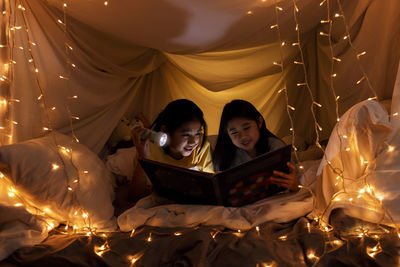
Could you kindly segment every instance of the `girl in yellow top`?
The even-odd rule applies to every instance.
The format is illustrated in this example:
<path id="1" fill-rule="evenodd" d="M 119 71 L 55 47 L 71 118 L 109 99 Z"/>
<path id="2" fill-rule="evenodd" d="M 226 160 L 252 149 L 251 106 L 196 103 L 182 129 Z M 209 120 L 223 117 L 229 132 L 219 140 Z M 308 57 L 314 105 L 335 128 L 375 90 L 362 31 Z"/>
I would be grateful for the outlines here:
<path id="1" fill-rule="evenodd" d="M 152 143 L 147 139 L 143 140 L 141 136 L 146 130 L 145 128 L 137 127 L 132 130 L 132 139 L 134 143 L 139 157 L 153 160 L 185 168 L 198 170 L 205 172 L 214 172 L 212 162 L 210 145 L 206 139 L 207 127 L 202 111 L 196 104 L 189 100 L 185 99 L 179 99 L 169 103 L 162 112 L 158 115 L 151 128 L 155 131 L 161 131 L 168 134 L 168 143 L 166 147 L 160 147 Z M 151 188 L 149 187 L 147 178 L 142 168 L 137 163 L 132 182 L 129 188 L 129 197 L 131 201 L 135 201 L 151 192 Z"/>

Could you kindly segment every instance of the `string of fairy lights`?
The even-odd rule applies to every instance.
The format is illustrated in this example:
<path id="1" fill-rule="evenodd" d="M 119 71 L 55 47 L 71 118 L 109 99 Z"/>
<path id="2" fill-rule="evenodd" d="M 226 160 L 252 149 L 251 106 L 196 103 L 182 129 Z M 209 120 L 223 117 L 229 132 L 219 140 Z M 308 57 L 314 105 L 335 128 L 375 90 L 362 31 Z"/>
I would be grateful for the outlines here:
<path id="1" fill-rule="evenodd" d="M 38 76 L 40 71 L 34 54 L 34 50 L 38 45 L 31 38 L 26 17 L 25 8 L 22 1 L 13 1 L 14 5 L 9 5 L 9 11 L 8 46 L 10 53 L 10 73 L 13 73 L 13 66 L 18 63 L 14 59 L 14 49 L 25 51 L 28 59 L 28 64 L 31 68 L 39 93 L 37 100 L 41 108 L 45 118 L 43 129 L 44 132 L 49 132 L 57 149 L 58 163 L 50 162 L 52 171 L 63 171 L 66 181 L 66 192 L 70 192 L 72 201 L 76 209 L 69 221 L 71 222 L 83 220 L 83 226 L 79 227 L 73 223 L 71 226 L 67 220 L 65 230 L 73 229 L 73 232 L 84 231 L 89 234 L 93 233 L 97 230 L 92 228 L 89 214 L 84 209 L 77 198 L 76 191 L 79 186 L 80 174 L 87 174 L 87 170 L 78 170 L 72 160 L 73 150 L 70 148 L 59 145 L 56 136 L 51 133 L 53 129 L 53 123 L 50 118 L 50 113 L 57 109 L 50 105 L 43 87 Z M 16 200 L 15 206 L 24 206 L 30 211 L 37 215 L 43 215 L 51 221 L 44 220 L 50 230 L 57 226 L 55 222 L 56 213 L 47 207 L 38 208 L 38 205 L 27 200 L 15 188 L 3 173 L 2 178 L 9 184 L 8 191 L 8 196 Z M 72 67 L 76 67 L 69 59 L 68 50 L 72 50 L 72 48 L 65 39 L 66 55 L 66 65 Z M 26 42 L 26 46 L 15 44 L 17 30 L 24 33 L 20 39 L 22 43 L 24 38 Z M 67 4 L 63 2 L 64 19 L 63 23 L 59 18 L 58 23 L 64 25 L 64 36 L 66 39 L 66 10 Z M 72 178 L 67 171 L 66 162 L 67 160 L 75 170 L 76 175 Z M 71 121 L 73 119 L 79 119 L 79 117 L 71 115 L 68 103 L 67 101 L 66 108 Z M 75 135 L 72 122 L 70 124 L 72 134 L 76 142 L 80 142 Z M 7 135 L 12 143 L 12 127 Z M 13 80 L 13 74 L 9 78 L 5 79 L 10 85 Z M 67 76 L 59 75 L 59 79 L 69 80 Z M 73 95 L 68 99 L 76 99 L 78 95 Z M 69 76 L 71 72 L 70 68 L 66 68 Z M 12 125 L 18 125 L 18 122 L 12 121 Z M 21 102 L 17 99 L 13 99 L 13 102 Z M 3 11 L 3 15 L 7 15 L 7 11 Z"/>
<path id="2" fill-rule="evenodd" d="M 333 232 L 333 227 L 323 220 L 325 214 L 334 203 L 341 200 L 338 195 L 344 194 L 349 195 L 346 191 L 344 179 L 355 181 L 357 178 L 347 177 L 343 177 L 344 169 L 342 150 L 340 153 L 341 168 L 333 166 L 330 161 L 326 160 L 326 155 L 325 150 L 319 142 L 319 131 L 322 131 L 322 127 L 318 124 L 314 110 L 315 106 L 321 109 L 322 105 L 315 101 L 309 83 L 307 79 L 308 75 L 304 59 L 297 15 L 299 11 L 295 1 L 293 0 L 293 15 L 296 25 L 297 41 L 291 45 L 299 48 L 300 61 L 295 61 L 292 63 L 303 66 L 304 77 L 304 81 L 297 83 L 297 86 L 307 88 L 311 101 L 311 113 L 314 121 L 315 135 L 315 143 L 319 149 L 321 149 L 324 155 L 324 159 L 329 167 L 338 175 L 337 178 L 343 186 L 343 192 L 339 191 L 333 195 L 325 210 L 318 216 L 315 219 L 320 229 L 327 233 Z M 326 5 L 327 13 L 327 18 L 321 20 L 321 24 L 329 24 L 328 32 L 319 31 L 319 35 L 328 39 L 330 56 L 330 64 L 329 87 L 334 98 L 335 102 L 335 110 L 337 123 L 340 121 L 339 114 L 338 101 L 340 97 L 336 94 L 334 86 L 334 78 L 338 77 L 334 70 L 334 64 L 342 62 L 340 58 L 335 57 L 331 38 L 333 22 L 331 17 L 330 4 L 330 0 L 323 0 L 320 4 L 320 6 Z M 370 100 L 378 100 L 377 95 L 359 59 L 367 53 L 365 52 L 358 52 L 351 39 L 349 30 L 340 0 L 337 0 L 340 13 L 335 14 L 334 18 L 342 18 L 346 29 L 346 33 L 342 40 L 348 40 L 349 45 L 355 54 L 358 64 L 363 75 L 356 83 L 358 86 L 361 82 L 366 81 L 368 87 L 374 96 L 367 99 Z M 376 203 L 376 208 L 382 210 L 382 216 L 380 222 L 384 220 L 385 216 L 389 217 L 393 224 L 395 225 L 394 221 L 388 212 L 382 204 L 383 196 L 374 193 L 373 187 L 364 180 L 364 186 L 356 194 L 356 196 L 350 196 L 348 201 L 353 201 L 353 199 L 360 198 L 366 194 Z M 272 25 L 270 29 L 276 29 L 278 33 L 278 41 L 281 48 L 280 52 L 281 62 L 273 62 L 274 65 L 280 65 L 282 76 L 284 72 L 283 55 L 283 47 L 287 44 L 282 39 L 279 24 L 279 13 L 284 9 L 275 2 L 275 6 L 276 24 Z M 293 119 L 291 113 L 296 108 L 289 104 L 286 83 L 277 93 L 285 92 L 286 108 L 291 125 L 290 131 L 292 132 L 292 143 L 294 154 L 298 163 L 297 149 L 295 146 L 295 132 L 293 126 Z M 377 241 L 375 246 L 366 248 L 366 253 L 373 257 L 382 251 L 381 245 L 379 241 L 379 235 L 374 234 Z M 316 256 L 313 251 L 310 251 L 307 256 L 310 260 L 312 259 L 318 261 L 326 252 L 326 247 L 322 255 Z M 303 185 L 298 187 L 308 189 L 312 196 L 315 210 L 316 197 L 309 185 Z M 362 229 L 356 229 L 354 234 L 361 238 L 369 232 Z M 342 147 L 342 138 L 347 139 L 348 137 L 339 133 L 336 126 L 336 133 L 339 137 L 340 147 Z M 394 147 L 387 144 L 389 153 L 393 151 Z M 343 243 L 333 239 L 333 244 L 343 245 Z M 328 238 L 326 244 L 332 244 L 332 239 Z M 350 147 L 346 147 L 345 152 L 350 151 Z M 302 165 L 298 164 L 300 170 L 304 169 Z M 366 160 L 361 164 L 369 164 Z M 396 116 L 399 114 L 391 114 L 391 116 Z M 400 236 L 396 226 L 397 235 Z M 247 13 L 252 15 L 252 12 Z"/>
<path id="3" fill-rule="evenodd" d="M 345 186 L 345 180 L 355 180 L 351 177 L 344 177 L 343 160 L 341 155 L 342 168 L 335 167 L 326 158 L 325 151 L 320 142 L 320 134 L 322 128 L 318 122 L 315 110 L 323 106 L 315 100 L 308 77 L 306 62 L 303 51 L 298 16 L 300 10 L 295 0 L 292 0 L 293 8 L 293 18 L 295 22 L 296 40 L 291 46 L 297 47 L 300 59 L 292 63 L 303 68 L 304 80 L 297 83 L 296 87 L 306 89 L 311 101 L 310 111 L 314 123 L 315 145 L 324 152 L 324 159 L 329 167 L 338 175 L 338 179 L 343 191 L 338 190 L 332 197 L 324 212 L 306 225 L 308 233 L 318 230 L 326 233 L 325 248 L 323 252 L 317 255 L 313 250 L 307 251 L 307 258 L 315 264 L 325 255 L 328 247 L 341 247 L 346 240 L 337 238 L 331 234 L 333 227 L 323 220 L 325 214 L 333 204 L 341 198 L 348 197 L 350 201 L 364 197 L 371 198 L 382 211 L 382 221 L 385 216 L 391 218 L 389 213 L 382 204 L 383 197 L 375 192 L 373 186 L 364 181 L 363 187 L 355 194 L 347 192 Z M 9 5 L 7 10 L 2 11 L 3 16 L 8 15 L 7 43 L 0 43 L 0 49 L 7 49 L 10 60 L 1 67 L 0 82 L 10 85 L 13 81 L 15 60 L 14 55 L 15 50 L 27 51 L 29 57 L 28 62 L 31 66 L 39 93 L 37 100 L 45 116 L 43 131 L 51 133 L 53 123 L 50 118 L 50 112 L 54 111 L 55 107 L 50 105 L 39 79 L 40 70 L 34 56 L 34 52 L 40 44 L 35 43 L 30 36 L 24 7 L 21 0 L 15 0 L 13 6 Z M 332 30 L 334 19 L 342 19 L 346 32 L 342 40 L 346 40 L 353 51 L 363 76 L 355 82 L 355 86 L 365 83 L 374 96 L 367 100 L 378 100 L 378 97 L 360 61 L 362 57 L 366 55 L 366 51 L 359 52 L 353 43 L 341 2 L 337 0 L 339 10 L 332 19 L 330 7 L 330 0 L 323 0 L 320 4 L 321 8 L 326 7 L 327 17 L 321 20 L 321 25 L 328 25 L 328 32 L 322 31 L 318 34 L 329 42 L 330 64 L 329 87 L 335 102 L 336 121 L 339 122 L 339 98 L 334 87 L 334 80 L 338 75 L 335 71 L 335 64 L 340 64 L 341 59 L 335 56 L 332 41 Z M 74 215 L 82 217 L 86 224 L 80 228 L 67 222 L 64 231 L 68 233 L 83 233 L 87 235 L 96 235 L 104 239 L 104 243 L 94 247 L 94 253 L 101 257 L 106 253 L 111 250 L 105 233 L 100 234 L 90 227 L 90 216 L 80 205 L 75 197 L 78 207 Z M 15 200 L 15 206 L 25 206 L 28 211 L 50 219 L 46 221 L 49 231 L 58 225 L 50 209 L 38 209 L 35 204 L 28 201 L 19 193 L 3 173 L 0 173 L 0 179 L 5 180 L 9 183 L 8 196 Z M 68 22 L 67 17 L 68 3 L 63 1 L 62 5 L 63 17 L 57 20 L 64 32 L 65 60 L 65 74 L 59 75 L 59 79 L 66 80 L 68 89 L 72 73 L 77 67 L 71 60 L 72 46 L 68 40 Z M 281 12 L 285 10 L 275 1 L 275 24 L 270 26 L 270 30 L 276 30 L 280 47 L 280 62 L 273 62 L 274 65 L 279 66 L 283 76 L 286 67 L 284 60 L 284 47 L 287 43 L 282 37 L 279 18 Z M 288 86 L 284 78 L 283 86 L 278 92 L 284 95 L 286 102 L 286 110 L 290 121 L 294 154 L 299 163 L 298 148 L 294 145 L 296 139 L 292 112 L 297 109 L 289 104 Z M 373 258 L 383 250 L 379 240 L 380 236 L 375 233 L 370 233 L 365 229 L 361 228 L 354 231 L 354 235 L 359 237 L 370 236 L 374 237 L 377 242 L 375 246 L 366 248 L 366 253 Z M 13 143 L 13 127 L 17 127 L 19 123 L 9 118 L 4 118 L 0 127 L 0 133 L 9 140 L 1 144 Z M 9 105 L 20 103 L 18 99 L 9 97 L 3 91 L 0 99 L 1 111 L 6 116 L 10 116 Z M 80 118 L 71 112 L 68 101 L 78 99 L 77 94 L 73 93 L 66 102 L 66 109 L 68 114 L 72 134 L 76 142 L 80 142 L 74 132 L 73 122 Z M 73 183 L 79 186 L 79 176 L 80 170 L 76 169 L 78 176 L 71 179 L 67 174 L 67 190 L 73 193 L 77 189 L 70 185 Z M 58 145 L 60 158 L 66 154 L 72 164 L 72 149 Z M 141 251 L 135 254 L 126 256 L 128 263 L 132 265 L 142 257 L 145 251 Z M 26 46 L 19 45 L 15 43 L 17 31 L 25 32 Z M 61 166 L 51 162 L 54 171 L 65 169 L 65 165 Z M 276 239 L 282 243 L 291 238 L 286 235 L 282 235 Z M 314 205 L 316 200 L 310 185 L 300 186 L 311 192 L 313 197 Z M 211 237 L 215 241 L 220 232 L 216 230 L 209 233 Z M 151 233 L 146 237 L 146 242 L 152 242 L 154 238 Z M 239 237 L 243 235 L 242 230 L 231 232 Z M 272 261 L 261 266 L 274 266 L 276 262 Z M 340 140 L 349 138 L 336 132 Z M 260 227 L 256 226 L 254 229 L 260 237 Z M 387 143 L 388 151 L 393 151 L 394 147 Z M 103 1 L 105 7 L 110 6 L 110 1 Z M 130 237 L 135 235 L 136 229 L 132 229 Z M 184 232 L 175 232 L 174 236 L 180 236 Z M 254 11 L 248 11 L 247 15 L 252 15 Z M 400 239 L 400 233 L 396 227 L 396 232 Z M 303 166 L 299 164 L 299 169 L 304 170 Z M 391 114 L 392 117 L 399 114 Z"/>

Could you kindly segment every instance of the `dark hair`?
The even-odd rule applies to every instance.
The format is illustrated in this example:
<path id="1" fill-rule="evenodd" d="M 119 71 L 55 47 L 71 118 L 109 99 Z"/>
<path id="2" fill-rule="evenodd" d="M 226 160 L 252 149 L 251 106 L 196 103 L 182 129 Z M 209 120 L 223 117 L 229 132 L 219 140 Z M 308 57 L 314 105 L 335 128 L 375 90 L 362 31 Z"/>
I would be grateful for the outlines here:
<path id="1" fill-rule="evenodd" d="M 165 132 L 172 132 L 185 123 L 191 121 L 198 120 L 203 128 L 203 132 L 204 132 L 200 148 L 202 148 L 205 142 L 207 135 L 207 126 L 203 114 L 202 110 L 193 102 L 187 99 L 179 99 L 171 102 L 163 109 L 152 124 L 151 128 L 156 131 L 161 131 L 161 126 L 165 126 Z"/>
<path id="2" fill-rule="evenodd" d="M 243 118 L 256 121 L 257 125 L 261 116 L 262 119 L 262 124 L 259 130 L 260 134 L 259 139 L 255 146 L 256 151 L 258 155 L 267 152 L 269 148 L 268 137 L 277 137 L 269 131 L 262 116 L 259 112 L 250 102 L 243 100 L 234 100 L 225 105 L 221 116 L 218 136 L 213 155 L 214 170 L 222 171 L 227 169 L 230 167 L 233 160 L 238 149 L 232 142 L 227 129 L 228 122 L 235 118 Z"/>

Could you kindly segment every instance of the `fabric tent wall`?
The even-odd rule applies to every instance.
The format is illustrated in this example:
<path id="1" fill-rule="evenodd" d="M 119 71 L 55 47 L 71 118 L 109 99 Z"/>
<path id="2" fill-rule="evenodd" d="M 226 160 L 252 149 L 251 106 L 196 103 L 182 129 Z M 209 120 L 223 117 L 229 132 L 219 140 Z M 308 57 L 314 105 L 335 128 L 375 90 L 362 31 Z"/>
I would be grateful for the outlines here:
<path id="1" fill-rule="evenodd" d="M 122 115 L 142 112 L 152 120 L 171 99 L 188 98 L 196 102 L 204 111 L 211 135 L 217 133 L 220 113 L 224 104 L 232 99 L 241 98 L 249 100 L 262 112 L 270 129 L 281 137 L 289 135 L 290 122 L 287 114 L 285 96 L 277 93 L 286 83 L 289 104 L 297 109 L 292 111 L 295 133 L 312 143 L 315 137 L 315 124 L 310 112 L 312 101 L 308 90 L 295 84 L 308 80 L 314 101 L 322 104 L 321 109 L 313 105 L 318 123 L 322 126 L 321 139 L 327 139 L 336 121 L 334 96 L 331 89 L 331 47 L 335 57 L 341 58 L 341 62 L 333 65 L 337 77 L 332 81 L 336 94 L 340 96 L 339 115 L 358 102 L 374 95 L 365 82 L 355 85 L 363 75 L 361 65 L 380 99 L 391 98 L 399 57 L 400 38 L 399 28 L 400 2 L 396 0 L 369 0 L 343 1 L 346 25 L 341 18 L 334 18 L 341 6 L 338 1 L 301 0 L 296 2 L 299 12 L 293 12 L 293 0 L 278 1 L 282 10 L 278 14 L 281 37 L 287 45 L 281 48 L 276 29 L 269 28 L 276 23 L 276 10 L 274 1 L 257 1 L 221 0 L 217 1 L 171 0 L 133 1 L 126 0 L 110 1 L 107 7 L 100 1 L 68 0 L 65 8 L 62 1 L 50 0 L 0 0 L 3 11 L 1 30 L 1 42 L 8 45 L 0 50 L 2 63 L 12 60 L 17 63 L 1 70 L 10 80 L 2 86 L 2 96 L 17 100 L 4 107 L 3 132 L 12 134 L 13 139 L 3 138 L 3 143 L 20 141 L 45 134 L 42 127 L 56 129 L 64 133 L 74 133 L 81 142 L 97 152 L 101 150 Z M 290 44 L 297 42 L 295 13 L 298 20 L 301 44 L 307 74 L 302 67 L 292 63 L 301 60 L 299 48 Z M 320 22 L 327 18 L 328 10 L 333 21 L 330 41 L 319 32 L 329 32 L 329 25 Z M 346 35 L 347 24 L 353 46 L 341 37 Z M 357 60 L 353 47 L 359 52 L 367 51 L 366 55 Z M 280 67 L 272 63 L 281 61 L 281 54 L 285 68 L 282 74 Z"/>

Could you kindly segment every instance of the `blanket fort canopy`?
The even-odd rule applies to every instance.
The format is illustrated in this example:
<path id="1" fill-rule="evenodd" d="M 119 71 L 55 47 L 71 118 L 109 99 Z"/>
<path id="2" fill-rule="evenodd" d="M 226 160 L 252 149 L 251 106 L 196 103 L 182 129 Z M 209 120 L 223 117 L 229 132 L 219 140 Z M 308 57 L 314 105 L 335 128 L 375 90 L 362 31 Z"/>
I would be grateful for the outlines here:
<path id="1" fill-rule="evenodd" d="M 266 118 L 268 127 L 281 137 L 289 135 L 291 129 L 311 143 L 315 141 L 315 122 L 321 127 L 321 140 L 327 139 L 336 121 L 336 97 L 339 116 L 357 102 L 376 96 L 381 100 L 391 98 L 398 59 L 399 31 L 398 27 L 399 2 L 370 0 L 345 2 L 335 0 L 325 1 L 306 0 L 198 1 L 165 0 L 151 1 L 112 1 L 2 0 L 1 5 L 1 52 L 2 139 L 3 143 L 12 143 L 43 135 L 49 128 L 68 133 L 73 130 L 79 141 L 99 153 L 122 115 L 143 112 L 151 121 L 166 103 L 177 98 L 193 99 L 205 112 L 210 134 L 216 134 L 223 104 L 234 98 L 242 98 L 253 102 Z M 287 113 L 287 105 L 291 106 L 292 126 Z M 315 114 L 315 121 L 311 113 L 312 108 Z M 287 100 L 283 88 L 287 91 Z"/>

